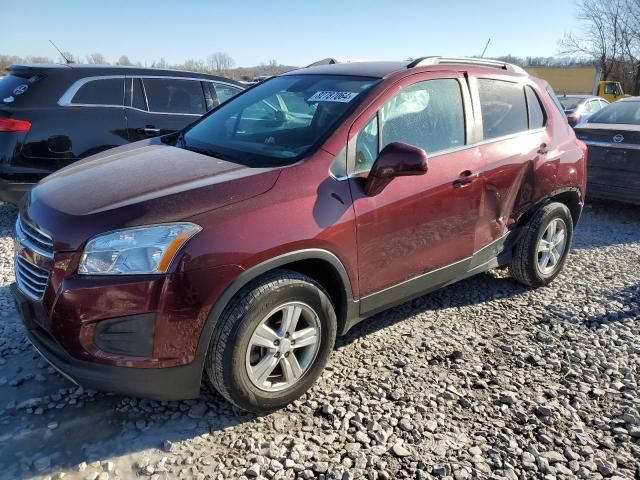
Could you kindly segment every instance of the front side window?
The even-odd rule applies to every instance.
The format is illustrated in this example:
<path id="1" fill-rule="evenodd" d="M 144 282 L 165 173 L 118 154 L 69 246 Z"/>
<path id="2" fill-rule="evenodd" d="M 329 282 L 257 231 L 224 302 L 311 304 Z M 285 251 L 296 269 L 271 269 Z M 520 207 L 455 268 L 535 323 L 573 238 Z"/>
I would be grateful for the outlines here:
<path id="1" fill-rule="evenodd" d="M 369 171 L 379 152 L 378 147 L 383 148 L 390 143 L 398 142 L 424 149 L 429 155 L 465 145 L 465 128 L 463 102 L 460 86 L 456 79 L 437 79 L 416 83 L 404 89 L 395 95 L 380 109 L 379 114 L 373 117 L 360 132 L 356 143 L 355 174 Z"/>
<path id="2" fill-rule="evenodd" d="M 478 79 L 478 88 L 482 114 L 484 138 L 486 140 L 505 136 L 528 130 L 527 106 L 522 85 L 506 81 L 490 79 Z"/>
<path id="3" fill-rule="evenodd" d="M 366 172 L 370 170 L 378 155 L 379 141 L 378 115 L 376 113 L 372 118 L 359 133 L 356 144 L 355 161 L 355 173 Z"/>
<path id="4" fill-rule="evenodd" d="M 143 82 L 147 97 L 149 111 L 159 113 L 190 114 L 204 114 L 206 110 L 206 104 L 203 90 L 200 81 L 192 80 L 153 78 L 144 78 Z"/>
<path id="5" fill-rule="evenodd" d="M 436 79 L 422 82 L 409 86 L 397 94 L 384 105 L 381 110 L 382 134 L 381 148 L 393 142 L 400 142 L 420 148 L 429 154 L 465 145 L 465 132 L 464 113 L 462 95 L 459 83 L 456 79 Z"/>
<path id="6" fill-rule="evenodd" d="M 286 75 L 268 80 L 237 97 L 233 97 L 187 131 L 182 138 L 183 148 L 191 149 L 254 167 L 285 165 L 292 163 L 301 158 L 336 127 L 362 100 L 367 92 L 378 80 L 373 78 L 330 75 Z"/>
<path id="7" fill-rule="evenodd" d="M 124 78 L 112 78 L 110 79 L 99 79 L 89 81 L 80 87 L 73 97 L 71 103 L 75 104 L 113 106 L 122 106 L 124 95 Z"/>

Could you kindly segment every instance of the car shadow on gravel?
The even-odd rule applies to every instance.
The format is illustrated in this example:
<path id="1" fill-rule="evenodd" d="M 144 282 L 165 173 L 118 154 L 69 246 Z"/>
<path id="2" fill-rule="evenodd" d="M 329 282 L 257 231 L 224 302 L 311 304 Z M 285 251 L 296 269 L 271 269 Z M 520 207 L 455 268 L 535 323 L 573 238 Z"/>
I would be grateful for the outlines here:
<path id="1" fill-rule="evenodd" d="M 0 478 L 24 479 L 39 475 L 51 475 L 63 470 L 72 469 L 83 462 L 87 463 L 112 461 L 126 478 L 135 476 L 141 469 L 132 467 L 132 459 L 123 464 L 118 458 L 126 455 L 143 462 L 145 457 L 151 457 L 152 465 L 163 456 L 172 457 L 171 452 L 179 441 L 196 439 L 253 420 L 256 416 L 239 410 L 203 385 L 199 399 L 187 401 L 161 402 L 85 390 L 75 385 L 50 367 L 28 342 L 24 329 L 15 311 L 7 302 L 10 294 L 8 286 L 0 287 L 2 306 L 0 316 L 0 446 Z M 89 466 L 82 478 L 97 467 Z M 150 455 L 148 449 L 159 449 Z"/>
<path id="2" fill-rule="evenodd" d="M 337 340 L 337 348 L 345 346 L 360 338 L 371 334 L 424 312 L 450 308 L 463 307 L 512 297 L 522 294 L 530 289 L 516 282 L 509 277 L 502 275 L 503 269 L 474 276 L 444 288 L 425 295 L 373 316 L 364 320 L 351 329 L 348 334 Z"/>

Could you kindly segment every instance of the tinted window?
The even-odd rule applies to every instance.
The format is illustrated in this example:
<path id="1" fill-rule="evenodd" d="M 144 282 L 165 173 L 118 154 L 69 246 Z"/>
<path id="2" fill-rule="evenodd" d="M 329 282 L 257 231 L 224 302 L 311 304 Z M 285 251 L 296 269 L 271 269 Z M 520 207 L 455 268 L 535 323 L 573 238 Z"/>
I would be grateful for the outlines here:
<path id="1" fill-rule="evenodd" d="M 142 88 L 142 83 L 141 79 L 137 78 L 133 78 L 132 93 L 132 102 L 131 106 L 143 110 L 147 110 L 146 102 L 143 89 Z"/>
<path id="2" fill-rule="evenodd" d="M 478 85 L 482 114 L 484 139 L 490 139 L 504 136 L 527 130 L 528 126 L 527 109 L 524 92 L 522 86 L 514 83 L 504 81 L 488 79 L 478 79 Z"/>
<path id="3" fill-rule="evenodd" d="M 77 92 L 70 103 L 77 104 L 100 105 L 107 105 L 122 106 L 124 93 L 124 79 L 119 78 L 117 79 L 108 79 L 92 80 L 84 84 Z"/>
<path id="4" fill-rule="evenodd" d="M 359 104 L 365 93 L 378 80 L 370 78 L 326 75 L 285 75 L 262 83 L 222 104 L 207 117 L 193 126 L 185 133 L 181 146 L 254 167 L 282 165 L 290 164 L 300 159 L 339 124 L 349 112 Z"/>
<path id="5" fill-rule="evenodd" d="M 600 123 L 623 124 L 640 124 L 640 101 L 620 101 L 611 104 L 592 115 L 589 119 L 589 123 Z"/>
<path id="6" fill-rule="evenodd" d="M 205 113 L 206 109 L 204 94 L 200 82 L 192 80 L 149 78 L 143 78 L 144 87 L 146 92 L 149 110 L 153 112 L 193 114 L 201 114 Z"/>
<path id="7" fill-rule="evenodd" d="M 401 142 L 424 149 L 429 154 L 463 145 L 465 140 L 464 113 L 460 85 L 456 79 L 439 79 L 417 83 L 405 88 L 389 100 L 381 109 L 382 135 L 382 147 L 393 142 Z"/>
<path id="8" fill-rule="evenodd" d="M 545 117 L 543 109 L 539 100 L 536 94 L 532 88 L 527 85 L 525 88 L 528 112 L 529 116 L 529 128 L 534 129 L 543 127 L 545 123 Z"/>
<path id="9" fill-rule="evenodd" d="M 355 172 L 365 172 L 370 170 L 378 155 L 379 138 L 378 117 L 376 114 L 365 126 L 358 135 L 356 146 L 355 161 Z"/>
<path id="10" fill-rule="evenodd" d="M 219 103 L 222 103 L 239 93 L 242 89 L 233 87 L 216 83 L 215 85 L 215 89 Z"/>
<path id="11" fill-rule="evenodd" d="M 13 105 L 20 102 L 29 95 L 29 93 L 33 88 L 34 84 L 44 77 L 37 75 L 20 76 L 18 75 L 10 74 L 0 79 L 0 105 Z"/>

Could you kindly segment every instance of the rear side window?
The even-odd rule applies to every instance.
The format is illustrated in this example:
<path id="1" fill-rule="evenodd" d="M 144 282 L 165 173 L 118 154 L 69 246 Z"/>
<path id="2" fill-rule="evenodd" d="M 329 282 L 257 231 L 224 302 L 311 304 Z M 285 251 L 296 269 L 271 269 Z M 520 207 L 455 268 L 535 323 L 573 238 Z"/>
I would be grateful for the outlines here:
<path id="1" fill-rule="evenodd" d="M 223 103 L 240 92 L 241 89 L 233 87 L 226 85 L 215 83 L 215 89 L 219 103 Z"/>
<path id="2" fill-rule="evenodd" d="M 71 102 L 73 104 L 123 106 L 124 86 L 124 78 L 115 78 L 113 79 L 104 79 L 92 80 L 81 86 L 74 96 Z"/>
<path id="3" fill-rule="evenodd" d="M 206 106 L 204 94 L 200 81 L 175 79 L 149 78 L 143 78 L 144 87 L 146 92 L 149 111 L 161 113 L 204 114 L 206 110 Z"/>
<path id="4" fill-rule="evenodd" d="M 8 106 L 13 104 L 20 103 L 22 99 L 29 95 L 29 91 L 33 88 L 34 84 L 44 77 L 40 75 L 26 75 L 26 76 L 10 74 L 0 79 L 0 105 Z"/>
<path id="5" fill-rule="evenodd" d="M 529 119 L 529 128 L 532 129 L 542 128 L 546 122 L 544 111 L 542 106 L 537 95 L 534 91 L 530 86 L 526 86 L 525 89 L 527 104 Z"/>
<path id="6" fill-rule="evenodd" d="M 518 84 L 505 81 L 490 79 L 478 79 L 478 87 L 482 113 L 484 139 L 487 140 L 517 133 L 528 129 L 528 120 L 527 107 L 523 87 Z"/>

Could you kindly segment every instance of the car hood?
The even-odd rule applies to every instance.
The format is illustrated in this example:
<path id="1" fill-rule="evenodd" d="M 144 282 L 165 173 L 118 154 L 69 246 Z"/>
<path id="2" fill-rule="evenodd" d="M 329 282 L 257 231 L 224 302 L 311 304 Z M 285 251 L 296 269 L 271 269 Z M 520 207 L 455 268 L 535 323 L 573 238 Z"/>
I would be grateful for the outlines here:
<path id="1" fill-rule="evenodd" d="M 183 220 L 196 215 L 259 195 L 269 190 L 275 183 L 279 174 L 279 169 L 256 169 L 164 144 L 155 138 L 113 149 L 91 157 L 65 168 L 42 180 L 31 192 L 23 208 L 23 214 L 53 237 L 58 251 L 76 250 L 90 237 L 103 232 L 119 228 Z"/>

